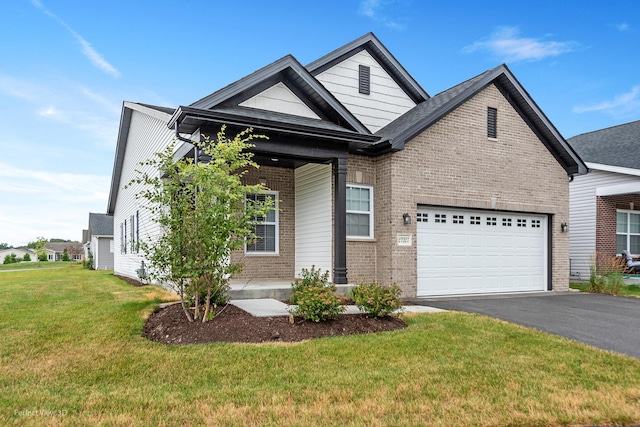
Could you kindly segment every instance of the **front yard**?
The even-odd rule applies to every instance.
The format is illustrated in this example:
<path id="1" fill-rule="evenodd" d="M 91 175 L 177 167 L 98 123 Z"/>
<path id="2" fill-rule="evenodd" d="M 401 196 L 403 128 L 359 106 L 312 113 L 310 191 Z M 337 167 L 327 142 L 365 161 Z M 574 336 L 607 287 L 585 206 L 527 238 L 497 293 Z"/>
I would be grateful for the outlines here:
<path id="1" fill-rule="evenodd" d="M 130 287 L 108 272 L 84 270 L 75 264 L 56 269 L 0 273 L 0 424 L 43 425 L 206 425 L 505 425 L 628 424 L 640 422 L 640 361 L 477 315 L 450 312 L 407 316 L 408 328 L 383 334 L 331 338 L 292 344 L 222 344 L 167 346 L 147 341 L 140 336 L 145 316 L 168 294 L 155 287 Z"/>

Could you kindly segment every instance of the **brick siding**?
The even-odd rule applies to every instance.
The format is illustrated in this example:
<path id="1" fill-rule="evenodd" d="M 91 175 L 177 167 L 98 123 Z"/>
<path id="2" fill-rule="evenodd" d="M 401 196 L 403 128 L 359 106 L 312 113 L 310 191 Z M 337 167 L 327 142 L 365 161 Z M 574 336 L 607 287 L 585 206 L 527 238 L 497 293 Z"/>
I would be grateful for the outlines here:
<path id="1" fill-rule="evenodd" d="M 617 221 L 617 209 L 626 210 L 640 210 L 640 195 L 636 194 L 626 194 L 623 195 L 596 197 L 596 253 L 598 257 L 614 257 L 617 253 L 616 235 Z M 633 205 L 633 209 L 631 209 L 631 202 Z"/>

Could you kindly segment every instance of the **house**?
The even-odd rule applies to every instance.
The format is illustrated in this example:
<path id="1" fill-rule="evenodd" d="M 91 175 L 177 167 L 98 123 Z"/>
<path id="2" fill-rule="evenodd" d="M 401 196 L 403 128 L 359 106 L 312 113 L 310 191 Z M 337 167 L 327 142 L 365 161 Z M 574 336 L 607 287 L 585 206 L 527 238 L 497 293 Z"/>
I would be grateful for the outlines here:
<path id="1" fill-rule="evenodd" d="M 92 265 L 93 269 L 112 270 L 114 267 L 113 218 L 114 217 L 100 213 L 89 213 L 89 218 L 88 229 L 83 231 L 84 255 L 86 259 L 92 258 L 93 263 Z"/>
<path id="2" fill-rule="evenodd" d="M 561 225 L 569 221 L 569 179 L 587 172 L 585 165 L 505 65 L 498 66 L 431 97 L 371 32 L 304 66 L 290 54 L 191 104 L 174 109 L 130 102 L 123 104 L 107 213 L 114 216 L 115 274 L 134 277 L 143 260 L 135 243 L 158 232 L 135 196 L 140 186 L 123 187 L 135 177 L 139 163 L 177 139 L 174 158 L 199 157 L 193 143 L 207 136 L 214 137 L 224 123 L 229 136 L 248 127 L 270 139 L 255 141 L 254 158 L 261 166 L 245 175 L 246 183 L 265 183 L 278 207 L 260 226 L 262 238 L 231 257 L 244 263 L 244 271 L 233 279 L 256 283 L 268 280 L 292 281 L 305 268 L 314 267 L 329 270 L 335 284 L 369 282 L 398 283 L 405 297 L 555 290 L 567 290 L 569 277 L 569 239 Z"/>
<path id="3" fill-rule="evenodd" d="M 623 250 L 627 250 L 635 257 L 640 256 L 640 121 L 632 122 L 571 137 L 568 142 L 585 162 L 591 172 L 587 175 L 576 176 L 570 184 L 570 254 L 572 275 L 584 279 L 589 277 L 591 265 L 595 262 L 596 256 L 602 258 L 620 256 Z"/>
<path id="4" fill-rule="evenodd" d="M 83 248 L 82 243 L 76 242 L 50 242 L 45 244 L 45 248 L 47 255 L 47 261 L 61 261 L 65 250 L 66 249 L 70 260 L 78 262 L 82 260 L 83 256 Z"/>
<path id="5" fill-rule="evenodd" d="M 2 263 L 7 255 L 15 254 L 18 259 L 22 261 L 24 259 L 25 253 L 29 255 L 31 261 L 37 261 L 37 257 L 34 250 L 24 247 L 22 248 L 12 248 L 0 249 L 0 263 Z"/>

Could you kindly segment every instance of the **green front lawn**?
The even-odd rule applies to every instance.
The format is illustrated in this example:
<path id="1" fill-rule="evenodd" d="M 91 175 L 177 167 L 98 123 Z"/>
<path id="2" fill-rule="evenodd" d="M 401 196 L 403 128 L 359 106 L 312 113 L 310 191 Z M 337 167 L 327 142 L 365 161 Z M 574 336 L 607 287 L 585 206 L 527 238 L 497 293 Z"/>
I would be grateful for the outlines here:
<path id="1" fill-rule="evenodd" d="M 621 287 L 619 296 L 627 296 L 640 297 L 640 286 L 635 284 L 631 285 L 626 285 Z M 573 289 L 579 290 L 583 292 L 588 292 L 589 284 L 588 282 L 578 282 L 570 284 L 570 288 Z"/>
<path id="2" fill-rule="evenodd" d="M 47 269 L 52 268 L 69 267 L 79 263 L 72 261 L 62 262 L 64 261 L 41 261 L 30 262 L 20 261 L 22 262 L 7 264 L 0 264 L 0 271 L 7 270 L 13 270 L 36 269 Z"/>
<path id="3" fill-rule="evenodd" d="M 460 426 L 602 424 L 640 423 L 640 360 L 601 351 L 560 338 L 476 315 L 451 312 L 407 316 L 408 329 L 382 334 L 332 338 L 293 344 L 214 344 L 170 347 L 147 341 L 140 336 L 145 316 L 167 294 L 154 287 L 131 287 L 105 271 L 91 271 L 73 265 L 60 269 L 0 273 L 0 424 L 41 425 L 290 425 L 313 426 L 336 425 L 425 425 Z"/>

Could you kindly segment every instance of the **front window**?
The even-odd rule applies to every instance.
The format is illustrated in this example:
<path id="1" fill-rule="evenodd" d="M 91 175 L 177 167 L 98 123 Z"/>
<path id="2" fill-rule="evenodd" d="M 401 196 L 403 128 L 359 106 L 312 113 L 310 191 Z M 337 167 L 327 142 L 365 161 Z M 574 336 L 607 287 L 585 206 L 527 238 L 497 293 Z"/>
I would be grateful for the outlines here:
<path id="1" fill-rule="evenodd" d="M 617 211 L 617 218 L 616 236 L 617 246 L 617 253 L 620 254 L 625 250 L 634 255 L 640 255 L 640 213 L 628 211 Z"/>
<path id="2" fill-rule="evenodd" d="M 352 185 L 347 185 L 346 217 L 346 223 L 347 237 L 352 238 L 373 238 L 373 188 L 368 186 Z"/>
<path id="3" fill-rule="evenodd" d="M 277 254 L 279 249 L 278 240 L 278 196 L 277 192 L 267 192 L 263 194 L 246 194 L 246 203 L 264 203 L 268 198 L 273 200 L 273 209 L 268 212 L 266 216 L 254 217 L 254 232 L 256 239 L 246 244 L 246 253 L 251 254 Z"/>

